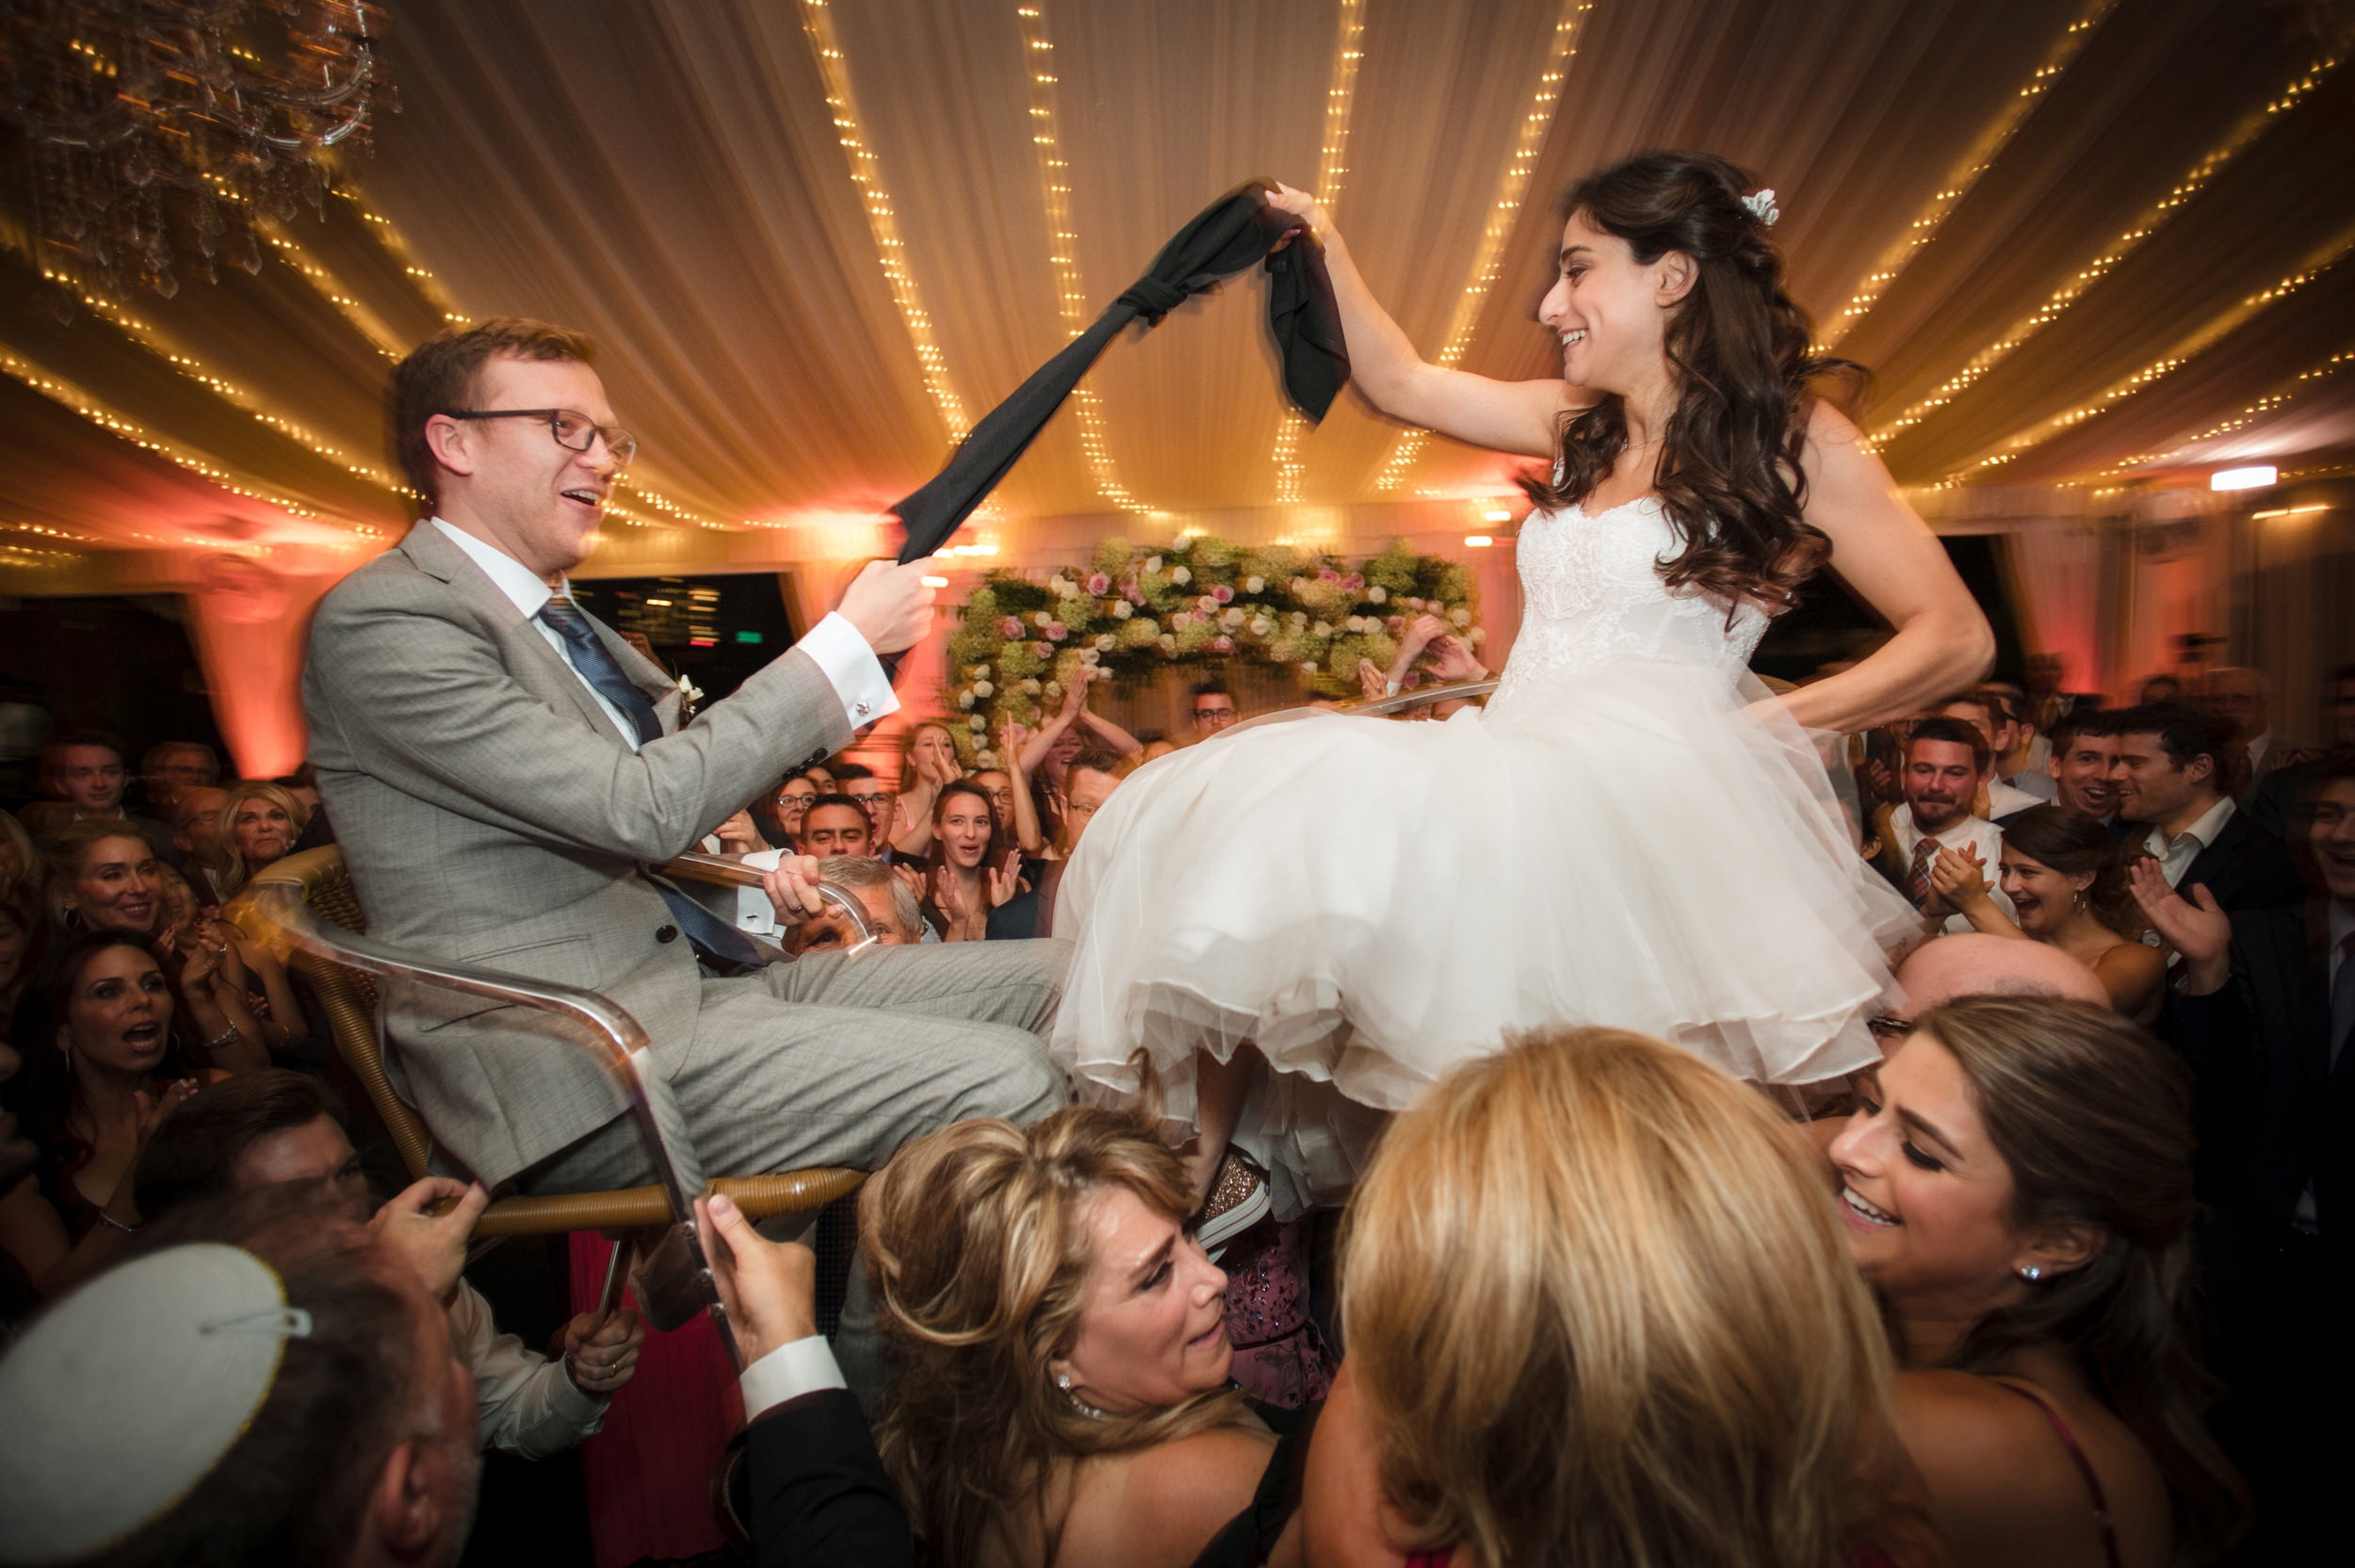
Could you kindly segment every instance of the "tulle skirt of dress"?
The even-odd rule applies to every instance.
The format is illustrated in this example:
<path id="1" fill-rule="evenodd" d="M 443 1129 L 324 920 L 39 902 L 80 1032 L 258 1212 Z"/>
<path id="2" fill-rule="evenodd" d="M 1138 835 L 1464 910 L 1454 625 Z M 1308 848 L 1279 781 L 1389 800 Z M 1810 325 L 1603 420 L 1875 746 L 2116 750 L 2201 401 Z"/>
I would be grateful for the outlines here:
<path id="1" fill-rule="evenodd" d="M 1620 1026 L 1677 1043 L 1746 1080 L 1805 1084 L 1879 1059 L 1865 1024 L 1892 984 L 1882 954 L 1917 925 L 1912 911 L 1860 860 L 1813 744 L 1756 681 L 1670 661 L 1624 660 L 1515 692 L 1512 703 L 1435 722 L 1401 722 L 1306 709 L 1258 719 L 1140 768 L 1097 813 L 1062 882 L 1053 930 L 1077 942 L 1050 1046 L 1088 1099 L 1116 1103 L 1138 1089 L 1140 1051 L 1155 1062 L 1173 1135 L 1194 1125 L 1195 1050 L 1226 1058 L 1250 1041 L 1271 1064 L 1247 1104 L 1234 1141 L 1268 1167 L 1279 1217 L 1345 1193 L 1386 1114 L 1406 1107 L 1454 1062 L 1498 1049 L 1508 1031 L 1559 1024 Z"/>

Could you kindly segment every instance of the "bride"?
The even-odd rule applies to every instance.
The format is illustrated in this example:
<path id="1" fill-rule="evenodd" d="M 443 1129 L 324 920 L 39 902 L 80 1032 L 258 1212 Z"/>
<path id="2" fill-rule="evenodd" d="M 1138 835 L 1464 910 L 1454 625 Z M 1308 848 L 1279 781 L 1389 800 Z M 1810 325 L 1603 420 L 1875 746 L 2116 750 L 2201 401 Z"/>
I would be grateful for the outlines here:
<path id="1" fill-rule="evenodd" d="M 1600 1024 L 1665 1038 L 1751 1081 L 1815 1082 L 1879 1059 L 1866 1025 L 1890 983 L 1884 949 L 1920 928 L 1912 911 L 1860 862 L 1808 731 L 1852 731 L 1905 714 L 1981 676 L 1993 652 L 1990 628 L 1937 542 L 1848 420 L 1810 394 L 1811 379 L 1841 365 L 1811 357 L 1807 319 L 1785 292 L 1770 193 L 1715 156 L 1654 152 L 1592 172 L 1569 189 L 1556 280 L 1538 315 L 1562 344 L 1562 379 L 1504 382 L 1425 363 L 1371 293 L 1313 198 L 1281 186 L 1268 200 L 1304 217 L 1324 244 L 1359 389 L 1389 415 L 1470 443 L 1552 462 L 1518 540 L 1525 619 L 1492 701 L 1437 723 L 1395 723 L 1305 709 L 1240 726 L 1141 768 L 1099 811 L 1063 879 L 1054 929 L 1077 938 L 1051 1049 L 1092 1098 L 1131 1095 L 1149 1058 L 1199 1190 L 1206 1193 L 1231 1140 L 1265 1168 L 1279 1218 L 1345 1190 L 1384 1115 L 1411 1104 L 1454 1060 L 1498 1049 L 1508 1028 Z M 1746 668 L 1771 617 L 1825 560 L 1895 629 L 1881 650 L 1848 671 L 1776 700 Z"/>

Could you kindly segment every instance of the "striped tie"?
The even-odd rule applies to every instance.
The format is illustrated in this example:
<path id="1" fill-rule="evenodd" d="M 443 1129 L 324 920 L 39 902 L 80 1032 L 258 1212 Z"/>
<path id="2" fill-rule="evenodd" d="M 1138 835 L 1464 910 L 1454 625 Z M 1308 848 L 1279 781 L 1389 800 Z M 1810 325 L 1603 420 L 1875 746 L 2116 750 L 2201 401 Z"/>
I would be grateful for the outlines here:
<path id="1" fill-rule="evenodd" d="M 1918 909 L 1926 902 L 1931 891 L 1929 870 L 1940 846 L 1934 838 L 1925 837 L 1916 845 L 1905 886 L 1906 897 Z"/>

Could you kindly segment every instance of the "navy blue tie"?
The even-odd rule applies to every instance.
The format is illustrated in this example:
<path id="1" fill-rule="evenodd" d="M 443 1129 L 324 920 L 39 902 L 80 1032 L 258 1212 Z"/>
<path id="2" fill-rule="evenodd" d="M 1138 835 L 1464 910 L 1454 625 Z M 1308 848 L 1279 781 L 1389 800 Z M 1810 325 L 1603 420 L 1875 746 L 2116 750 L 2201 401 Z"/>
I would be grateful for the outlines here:
<path id="1" fill-rule="evenodd" d="M 541 620 L 558 633 L 569 650 L 571 666 L 596 690 L 633 722 L 642 746 L 662 737 L 663 733 L 651 699 L 632 682 L 569 595 L 558 594 L 538 612 Z M 762 962 L 758 949 L 743 933 L 724 923 L 690 897 L 657 879 L 655 884 L 682 931 L 701 951 L 737 964 L 756 965 Z"/>

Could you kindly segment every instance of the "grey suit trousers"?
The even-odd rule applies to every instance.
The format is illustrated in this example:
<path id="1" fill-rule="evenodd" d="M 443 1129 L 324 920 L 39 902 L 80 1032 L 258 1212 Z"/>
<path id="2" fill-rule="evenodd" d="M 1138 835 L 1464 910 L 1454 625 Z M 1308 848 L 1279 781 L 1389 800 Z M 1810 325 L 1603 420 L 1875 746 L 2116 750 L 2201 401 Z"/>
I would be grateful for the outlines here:
<path id="1" fill-rule="evenodd" d="M 820 952 L 737 978 L 706 978 L 700 1003 L 704 1027 L 670 1082 L 706 1175 L 742 1175 L 820 1166 L 877 1170 L 908 1140 L 964 1119 L 1001 1116 L 1027 1124 L 1068 1102 L 1068 1089 L 1041 1044 L 1060 996 L 1069 944 L 1048 940 L 871 948 L 858 954 Z M 655 1174 L 630 1121 L 609 1123 L 523 1173 L 518 1184 L 531 1193 L 592 1190 L 652 1183 Z"/>

